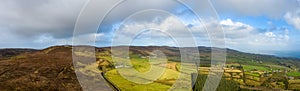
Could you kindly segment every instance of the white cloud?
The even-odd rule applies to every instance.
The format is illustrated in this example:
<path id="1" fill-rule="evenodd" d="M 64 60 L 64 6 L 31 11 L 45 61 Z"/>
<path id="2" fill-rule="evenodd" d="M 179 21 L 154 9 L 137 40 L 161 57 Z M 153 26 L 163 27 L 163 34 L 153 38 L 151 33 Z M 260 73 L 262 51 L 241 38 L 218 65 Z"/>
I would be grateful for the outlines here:
<path id="1" fill-rule="evenodd" d="M 161 22 L 154 22 L 156 21 L 148 22 L 143 21 L 139 22 L 129 22 L 129 24 L 125 24 L 123 27 L 122 25 L 118 31 L 121 31 L 122 34 L 126 34 L 130 36 L 133 36 L 139 33 L 138 31 L 151 28 L 152 29 L 159 29 L 159 31 L 168 33 L 173 34 L 175 34 L 171 36 L 180 36 L 182 37 L 186 35 L 184 34 L 183 36 L 182 34 L 186 28 L 186 24 L 185 26 L 177 17 L 173 16 L 170 16 L 164 19 L 161 19 Z"/>
<path id="2" fill-rule="evenodd" d="M 279 18 L 288 11 L 293 10 L 294 10 L 298 7 L 298 3 L 297 0 L 275 0 L 277 1 L 271 0 L 262 0 L 258 1 L 252 0 L 214 0 L 212 1 L 214 6 L 220 14 L 225 13 L 235 14 L 237 15 L 256 16 L 267 16 L 275 18 Z"/>
<path id="3" fill-rule="evenodd" d="M 78 36 L 74 36 L 75 38 L 74 39 L 78 39 L 77 40 L 73 40 L 73 39 L 73 37 L 61 39 L 57 39 L 50 35 L 43 35 L 37 38 L 37 40 L 35 40 L 31 43 L 42 44 L 59 45 L 72 45 L 74 41 L 76 41 L 74 45 L 94 45 L 95 42 L 100 41 L 104 41 L 105 39 L 105 35 L 102 33 L 91 33 L 87 34 L 83 34 Z"/>
<path id="4" fill-rule="evenodd" d="M 235 38 L 239 38 L 248 37 L 244 35 L 251 35 L 251 34 L 255 29 L 255 28 L 249 25 L 239 22 L 234 22 L 230 19 L 227 19 L 225 20 L 220 21 L 221 26 L 222 25 L 226 35 L 226 37 Z"/>
<path id="5" fill-rule="evenodd" d="M 290 39 L 288 34 L 283 33 L 283 34 L 278 33 L 276 34 L 273 32 L 264 32 L 266 33 L 261 33 L 253 37 L 256 37 L 252 39 L 254 40 L 249 41 L 248 43 L 252 45 L 264 47 L 268 49 L 269 48 L 275 48 L 275 47 L 279 48 L 283 47 L 283 48 L 288 46 L 289 44 L 289 39 Z M 287 31 L 289 30 L 284 30 Z"/>
<path id="6" fill-rule="evenodd" d="M 297 29 L 300 30 L 300 10 L 299 10 L 292 12 L 288 12 L 284 15 L 284 19 L 285 19 L 287 23 L 293 26 Z"/>
<path id="7" fill-rule="evenodd" d="M 268 31 L 264 32 L 257 28 L 254 28 L 253 26 L 239 22 L 235 22 L 230 19 L 226 19 L 228 20 L 224 20 L 220 21 L 220 24 L 223 25 L 224 30 L 226 35 L 226 42 L 228 46 L 229 47 L 238 48 L 236 49 L 244 50 L 250 52 L 257 52 L 259 53 L 263 51 L 268 52 L 270 52 L 276 50 L 288 50 L 288 47 L 290 44 L 289 30 L 285 29 Z"/>
<path id="8" fill-rule="evenodd" d="M 267 51 L 279 49 L 286 49 L 289 44 L 290 39 L 289 34 L 289 30 L 285 29 L 286 30 L 278 30 L 268 31 L 264 32 L 259 29 L 247 24 L 240 22 L 233 21 L 232 19 L 227 19 L 219 21 L 218 21 L 214 19 L 210 19 L 208 20 L 204 20 L 203 24 L 209 29 L 210 33 L 218 33 L 213 35 L 215 35 L 219 38 L 223 38 L 222 35 L 221 37 L 222 33 L 221 31 L 216 29 L 217 24 L 218 24 L 222 25 L 225 33 L 225 37 L 228 47 L 232 48 L 236 48 L 242 50 L 253 52 L 261 51 Z M 137 22 L 126 25 L 120 29 L 125 36 L 119 37 L 124 39 L 125 40 L 126 36 L 134 36 L 135 33 L 138 33 L 137 30 L 141 30 L 149 27 L 159 29 L 163 29 L 164 32 L 174 32 L 184 38 L 190 35 L 183 32 L 184 30 L 185 32 L 184 27 L 176 17 L 169 16 L 160 23 L 152 22 Z M 210 46 L 209 41 L 209 39 L 206 31 L 204 27 L 200 23 L 196 23 L 190 27 L 191 31 L 196 39 L 196 43 L 197 42 L 199 46 L 203 44 L 205 45 L 203 46 Z M 143 35 L 144 37 L 148 36 L 152 36 L 150 40 L 159 40 L 162 42 L 157 42 L 158 44 L 157 45 L 163 44 L 162 41 L 167 40 L 168 36 L 164 35 L 160 33 L 148 33 L 149 35 L 145 34 Z M 147 42 L 142 42 L 140 43 L 145 45 L 150 44 L 151 41 L 146 38 L 140 38 L 139 42 L 140 41 L 149 41 L 146 43 Z M 187 40 L 187 39 L 184 41 L 191 41 L 191 39 Z M 257 49 L 257 51 L 256 50 L 252 49 Z"/>
<path id="9" fill-rule="evenodd" d="M 167 16 L 169 17 L 161 18 L 156 18 L 152 21 L 146 21 L 148 20 L 142 21 L 130 21 L 119 28 L 114 34 L 116 37 L 116 39 L 114 39 L 114 43 L 118 45 L 128 45 L 128 41 L 134 41 L 139 43 L 135 43 L 133 44 L 142 45 L 166 45 L 170 44 L 170 46 L 174 46 L 174 42 L 176 44 L 176 42 L 183 45 L 176 45 L 178 46 L 193 46 L 193 38 L 195 32 L 206 32 L 201 29 L 196 30 L 195 28 L 190 28 L 192 29 L 188 30 L 187 24 L 183 24 L 178 17 L 172 16 Z M 161 22 L 156 22 L 159 21 Z M 116 41 L 119 40 L 121 41 Z"/>

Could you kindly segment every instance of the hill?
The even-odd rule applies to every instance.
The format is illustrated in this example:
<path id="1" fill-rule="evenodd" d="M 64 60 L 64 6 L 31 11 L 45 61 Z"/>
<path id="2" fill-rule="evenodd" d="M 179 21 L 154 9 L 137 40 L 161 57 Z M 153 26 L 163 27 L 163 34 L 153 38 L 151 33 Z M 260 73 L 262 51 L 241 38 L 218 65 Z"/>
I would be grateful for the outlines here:
<path id="1" fill-rule="evenodd" d="M 291 67 L 299 67 L 300 69 L 300 60 L 299 58 L 279 57 L 272 55 L 266 55 L 249 53 L 241 52 L 236 50 L 230 49 L 226 49 L 226 57 L 227 63 L 231 63 L 250 64 L 254 64 L 258 65 L 255 63 L 261 64 L 265 63 L 266 64 L 271 64 L 284 66 Z M 180 62 L 180 51 L 178 47 L 157 46 L 156 46 L 132 46 L 128 49 L 130 49 L 131 54 L 138 54 L 144 56 L 149 56 L 153 50 L 159 50 L 161 51 L 166 55 L 169 60 L 169 61 Z M 211 56 L 211 47 L 207 47 L 201 46 L 197 48 L 200 55 L 201 63 L 202 64 L 210 64 Z M 104 48 L 97 48 L 96 51 L 99 52 L 105 52 L 108 54 L 110 54 L 110 48 L 108 47 Z M 191 50 L 195 48 L 184 48 L 188 50 L 191 49 L 190 51 L 192 52 L 193 51 Z"/>
<path id="2" fill-rule="evenodd" d="M 30 51 L 26 53 L 20 54 L 17 56 L 22 56 L 22 58 L 17 58 L 19 57 L 7 59 L 0 61 L 0 89 L 3 90 L 26 90 L 30 91 L 45 90 L 81 90 L 81 88 L 77 80 L 72 64 L 72 59 L 71 48 L 61 47 L 51 47 L 50 49 Z M 23 52 L 22 50 L 15 49 L 18 55 L 18 53 Z M 3 54 L 1 55 L 5 55 L 7 54 Z"/>
<path id="3" fill-rule="evenodd" d="M 0 49 L 0 89 L 3 90 L 82 90 L 80 86 L 75 73 L 74 70 L 72 58 L 72 46 L 54 46 L 42 50 L 28 49 Z M 300 60 L 296 58 L 291 58 L 279 57 L 268 55 L 253 54 L 249 53 L 240 52 L 235 50 L 227 49 L 227 65 L 229 66 L 238 64 L 243 65 L 246 70 L 260 69 L 265 70 L 278 69 L 282 69 L 297 70 L 300 66 Z M 132 46 L 130 48 L 131 56 L 137 56 L 134 54 L 138 54 L 141 56 L 146 56 L 150 55 L 153 50 L 159 50 L 163 52 L 167 57 L 170 62 L 180 62 L 180 52 L 179 48 L 175 47 L 159 46 Z M 211 49 L 210 47 L 198 47 L 201 59 L 202 66 L 209 66 Z M 111 54 L 110 47 L 103 47 L 99 48 L 95 47 L 96 57 L 104 58 L 105 59 L 109 59 Z M 82 48 L 87 47 L 93 47 L 91 46 L 82 46 Z M 173 67 L 177 67 L 176 65 Z"/>
<path id="4" fill-rule="evenodd" d="M 24 53 L 28 53 L 38 51 L 35 49 L 0 49 L 0 60 L 6 59 L 11 57 L 19 55 Z"/>

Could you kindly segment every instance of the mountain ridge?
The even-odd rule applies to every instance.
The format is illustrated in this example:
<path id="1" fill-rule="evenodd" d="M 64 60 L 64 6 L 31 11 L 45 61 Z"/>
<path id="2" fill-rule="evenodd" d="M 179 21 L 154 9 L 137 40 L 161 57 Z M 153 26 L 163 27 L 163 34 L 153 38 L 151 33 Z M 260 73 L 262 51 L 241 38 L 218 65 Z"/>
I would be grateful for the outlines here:
<path id="1" fill-rule="evenodd" d="M 93 47 L 97 49 L 107 48 L 111 48 L 110 46 L 106 47 L 101 47 L 86 45 L 78 45 L 74 46 L 70 45 L 54 45 L 56 46 L 52 46 L 42 49 L 26 48 L 4 48 L 0 49 L 0 58 L 4 56 L 2 55 L 7 55 L 4 53 L 8 52 L 9 53 L 11 51 L 16 51 L 16 53 L 14 53 L 11 55 L 9 55 L 9 57 L 28 52 L 33 52 L 45 50 L 52 48 L 59 47 Z M 274 55 L 268 54 L 251 53 L 242 51 L 234 50 L 236 49 L 224 48 L 226 49 L 226 53 L 233 52 L 241 53 L 246 54 L 261 56 L 270 56 L 280 58 L 282 58 L 295 59 L 300 61 L 300 58 L 294 57 L 287 57 Z M 132 47 L 151 47 L 149 48 L 153 47 L 168 48 L 192 48 L 190 47 L 180 47 L 164 46 L 129 46 Z M 215 48 L 219 49 L 221 48 L 215 47 L 210 47 L 202 46 L 198 46 L 198 49 L 208 49 Z M 128 46 L 111 46 L 114 47 L 130 47 Z M 223 47 L 222 49 L 224 49 Z"/>

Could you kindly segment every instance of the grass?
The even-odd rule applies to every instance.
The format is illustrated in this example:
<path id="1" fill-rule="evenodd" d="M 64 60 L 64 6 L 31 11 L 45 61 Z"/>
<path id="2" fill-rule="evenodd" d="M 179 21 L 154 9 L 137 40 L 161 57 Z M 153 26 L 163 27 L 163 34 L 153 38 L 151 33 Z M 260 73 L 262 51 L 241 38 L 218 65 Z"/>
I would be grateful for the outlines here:
<path id="1" fill-rule="evenodd" d="M 256 77 L 260 77 L 260 74 L 256 73 L 245 72 L 245 74 Z"/>
<path id="2" fill-rule="evenodd" d="M 259 66 L 247 65 L 243 65 L 244 69 L 244 70 L 251 71 L 249 70 L 254 70 L 257 69 L 255 70 L 265 71 L 269 71 L 270 69 L 263 66 Z"/>
<path id="3" fill-rule="evenodd" d="M 112 57 L 108 56 L 99 56 L 96 58 L 100 58 L 106 60 L 110 62 L 112 62 Z"/>
<path id="4" fill-rule="evenodd" d="M 151 65 L 148 58 L 141 58 L 140 56 L 136 55 L 130 55 L 130 61 L 132 65 L 132 67 L 140 73 L 144 73 L 146 74 L 151 71 L 150 69 L 158 70 L 160 69 L 164 69 L 163 73 L 160 73 L 160 77 L 154 80 L 150 80 L 153 79 L 150 75 L 156 75 L 160 72 L 154 72 L 154 74 L 150 74 L 145 77 L 141 75 L 138 75 L 133 72 L 127 71 L 126 72 L 127 68 L 121 68 L 121 70 L 125 71 L 125 75 L 130 77 L 131 78 L 137 79 L 137 81 L 144 81 L 149 80 L 154 82 L 152 82 L 147 84 L 143 84 L 135 83 L 123 77 L 118 73 L 116 69 L 111 70 L 106 73 L 106 77 L 114 84 L 122 90 L 127 91 L 138 91 L 142 90 L 153 91 L 163 91 L 168 90 L 174 87 L 177 89 L 182 89 L 187 87 L 190 83 L 188 80 L 191 79 L 190 73 L 193 73 L 198 68 L 193 65 L 189 63 L 184 63 L 169 61 L 165 64 L 161 60 L 157 59 L 153 61 L 153 65 Z M 260 78 L 260 74 L 261 74 L 265 71 L 269 72 L 272 69 L 288 69 L 290 68 L 284 66 L 275 64 L 276 63 L 271 63 L 271 64 L 266 62 L 262 63 L 258 63 L 249 61 L 246 61 L 246 63 L 241 63 L 247 75 L 246 78 L 246 82 L 245 84 L 241 78 L 241 75 L 239 75 L 235 78 L 233 80 L 241 85 L 253 86 L 254 87 L 259 86 L 263 83 L 262 82 Z M 289 76 L 300 76 L 300 72 L 290 72 L 286 74 Z M 201 72 L 208 73 L 209 71 L 208 67 L 202 67 L 198 70 Z M 182 83 L 175 85 L 176 81 L 181 77 L 185 80 Z M 105 59 L 111 61 L 111 57 L 107 56 L 97 56 L 100 58 Z M 231 65 L 238 66 L 241 64 L 239 63 L 232 62 L 232 63 L 226 65 L 230 67 Z M 297 83 L 298 85 L 299 81 L 298 80 L 292 81 L 289 82 L 292 83 Z M 251 73 L 246 71 L 254 71 L 252 70 L 258 70 Z M 117 61 L 122 61 L 119 57 Z M 105 55 L 108 53 L 103 53 L 105 54 L 98 54 L 101 55 Z M 292 88 L 296 88 L 295 86 L 291 86 Z M 225 70 L 225 75 L 228 75 Z M 235 70 L 240 72 L 242 70 Z M 232 71 L 236 71 L 234 70 L 229 70 Z"/>
<path id="5" fill-rule="evenodd" d="M 22 59 L 26 58 L 26 56 L 20 55 L 16 56 L 10 58 L 12 59 Z"/>
<path id="6" fill-rule="evenodd" d="M 106 77 L 113 83 L 122 90 L 125 91 L 141 91 L 145 90 L 150 91 L 157 91 L 158 89 L 162 91 L 165 91 L 172 87 L 171 86 L 155 82 L 148 84 L 138 84 L 125 79 L 125 78 L 122 77 L 117 71 L 118 70 L 111 70 L 106 73 Z"/>
<path id="7" fill-rule="evenodd" d="M 257 81 L 251 80 L 246 80 L 246 84 L 252 86 L 257 86 L 261 85 L 261 83 Z"/>
<path id="8" fill-rule="evenodd" d="M 292 76 L 296 77 L 300 76 L 300 72 L 288 72 L 287 74 L 288 76 Z"/>
<path id="9" fill-rule="evenodd" d="M 194 64 L 186 63 L 177 63 L 176 67 L 180 72 L 185 73 L 193 73 L 197 72 L 197 68 Z M 206 67 L 204 68 L 208 68 L 210 67 Z"/>
<path id="10" fill-rule="evenodd" d="M 148 59 L 135 58 L 131 58 L 131 63 L 136 70 L 140 72 L 146 72 L 150 70 L 151 66 L 151 65 L 148 60 Z"/>
<path id="11" fill-rule="evenodd" d="M 300 84 L 290 84 L 289 87 L 289 89 L 296 91 L 299 91 L 300 89 Z"/>
<path id="12" fill-rule="evenodd" d="M 182 73 L 176 70 L 176 66 L 179 64 L 175 62 L 167 62 L 166 64 L 159 59 L 153 60 L 152 61 L 152 67 L 150 64 L 147 58 L 144 58 L 132 57 L 130 62 L 134 66 L 132 67 L 138 71 L 138 73 L 143 73 L 144 75 L 137 74 L 137 73 L 132 71 L 127 68 L 120 68 L 117 70 L 121 71 L 122 75 L 115 69 L 111 70 L 106 73 L 106 77 L 114 84 L 122 90 L 127 91 L 138 91 L 142 90 L 153 91 L 164 91 L 169 90 L 169 89 L 174 87 L 177 89 L 184 89 L 187 87 L 191 87 L 189 83 L 190 78 L 190 74 Z M 184 63 L 183 65 L 185 65 L 183 69 L 187 72 L 191 72 L 190 67 L 193 67 L 189 64 Z M 183 84 L 181 84 L 173 86 L 178 80 L 180 76 L 183 79 L 181 83 Z M 147 84 L 141 84 L 132 82 L 132 81 L 147 82 L 151 82 Z M 157 79 L 152 76 L 153 75 L 160 75 Z M 134 78 L 130 80 L 125 79 L 128 78 Z M 127 77 L 122 77 L 125 76 Z"/>
<path id="13" fill-rule="evenodd" d="M 289 80 L 289 83 L 292 84 L 300 84 L 300 80 L 299 79 L 297 80 Z"/>
<path id="14" fill-rule="evenodd" d="M 272 68 L 273 69 L 291 69 L 289 68 L 284 66 L 276 65 L 266 65 Z"/>
<path id="15" fill-rule="evenodd" d="M 168 69 L 166 69 L 164 73 L 162 75 L 158 80 L 166 80 L 173 79 L 177 79 L 180 74 L 180 73 L 174 70 Z"/>
<path id="16" fill-rule="evenodd" d="M 74 51 L 75 55 L 79 56 L 88 57 L 94 57 L 95 56 L 94 53 L 90 52 L 75 52 Z"/>
<path id="17" fill-rule="evenodd" d="M 101 72 L 98 68 L 98 64 L 95 63 L 87 65 L 88 64 L 84 64 L 77 62 L 78 67 L 79 66 L 84 66 L 82 68 L 78 69 L 78 71 L 84 73 L 82 74 L 94 76 L 99 75 L 100 71 Z"/>

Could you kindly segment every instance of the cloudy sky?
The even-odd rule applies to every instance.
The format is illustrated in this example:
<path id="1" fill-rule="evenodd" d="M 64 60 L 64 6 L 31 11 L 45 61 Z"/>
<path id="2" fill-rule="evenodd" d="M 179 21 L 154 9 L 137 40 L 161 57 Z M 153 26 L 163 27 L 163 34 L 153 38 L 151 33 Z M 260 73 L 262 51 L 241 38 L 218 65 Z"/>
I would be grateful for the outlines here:
<path id="1" fill-rule="evenodd" d="M 210 17 L 204 13 L 205 18 L 199 19 L 195 13 L 187 7 L 181 4 L 175 3 L 171 0 L 155 0 L 146 2 L 137 0 L 129 0 L 117 6 L 108 13 L 107 16 L 99 27 L 98 33 L 86 33 L 81 35 L 83 40 L 88 40 L 96 37 L 96 46 L 108 46 L 112 45 L 112 40 L 129 40 L 131 45 L 139 45 L 178 46 L 173 37 L 179 37 L 187 43 L 191 43 L 191 35 L 198 46 L 210 46 L 210 42 L 207 31 L 214 31 L 221 34 L 223 33 L 217 30 L 206 30 L 215 28 L 218 24 L 222 25 L 225 35 L 226 47 L 246 52 L 266 54 L 272 54 L 282 56 L 289 56 L 300 57 L 300 27 L 300 8 L 297 0 L 261 0 L 257 1 L 249 0 L 212 0 L 211 4 L 215 9 L 219 18 Z M 80 12 L 87 2 L 87 0 L 1 0 L 0 7 L 0 48 L 44 48 L 55 45 L 61 45 L 72 44 L 73 33 L 77 18 Z M 138 7 L 141 9 L 154 5 L 158 8 L 152 10 L 136 12 L 132 12 Z M 207 5 L 199 3 L 194 4 L 205 10 Z M 95 9 L 94 12 L 105 12 Z M 108 0 L 107 3 L 111 3 L 112 0 Z M 160 11 L 156 9 L 162 9 L 165 11 Z M 189 30 L 190 33 L 184 32 Z"/>

